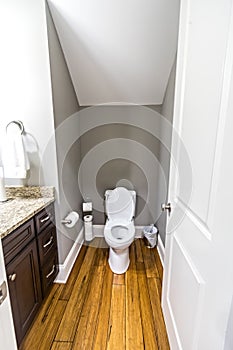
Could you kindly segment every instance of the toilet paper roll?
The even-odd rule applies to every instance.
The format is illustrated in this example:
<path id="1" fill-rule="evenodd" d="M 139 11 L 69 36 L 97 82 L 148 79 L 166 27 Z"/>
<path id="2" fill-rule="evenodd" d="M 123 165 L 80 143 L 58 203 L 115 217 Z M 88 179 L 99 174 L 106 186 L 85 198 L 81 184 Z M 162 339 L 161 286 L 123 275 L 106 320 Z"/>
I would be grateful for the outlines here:
<path id="1" fill-rule="evenodd" d="M 83 205 L 83 212 L 91 212 L 92 210 L 92 202 L 84 202 Z"/>
<path id="2" fill-rule="evenodd" d="M 94 238 L 93 235 L 92 223 L 93 217 L 92 215 L 85 215 L 84 218 L 84 223 L 85 239 L 86 241 L 90 241 Z"/>
<path id="3" fill-rule="evenodd" d="M 93 218 L 93 216 L 91 215 L 85 215 L 84 218 L 84 222 L 92 222 Z"/>
<path id="4" fill-rule="evenodd" d="M 65 223 L 65 225 L 67 228 L 71 228 L 74 227 L 77 222 L 78 222 L 79 218 L 79 214 L 77 212 L 73 211 L 71 212 L 66 216 L 64 220 L 68 220 L 72 221 L 69 223 Z"/>

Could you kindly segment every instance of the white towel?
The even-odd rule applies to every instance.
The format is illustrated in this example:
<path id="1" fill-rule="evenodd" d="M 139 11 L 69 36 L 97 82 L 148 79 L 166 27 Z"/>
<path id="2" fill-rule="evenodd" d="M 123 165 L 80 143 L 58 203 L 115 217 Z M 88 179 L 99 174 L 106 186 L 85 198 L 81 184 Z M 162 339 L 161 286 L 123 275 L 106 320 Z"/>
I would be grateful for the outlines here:
<path id="1" fill-rule="evenodd" d="M 30 166 L 27 154 L 25 150 L 23 139 L 19 126 L 15 123 L 11 123 L 7 128 L 2 153 L 2 161 L 4 169 L 5 178 L 10 178 L 25 179 L 27 175 L 27 170 L 29 170 Z"/>

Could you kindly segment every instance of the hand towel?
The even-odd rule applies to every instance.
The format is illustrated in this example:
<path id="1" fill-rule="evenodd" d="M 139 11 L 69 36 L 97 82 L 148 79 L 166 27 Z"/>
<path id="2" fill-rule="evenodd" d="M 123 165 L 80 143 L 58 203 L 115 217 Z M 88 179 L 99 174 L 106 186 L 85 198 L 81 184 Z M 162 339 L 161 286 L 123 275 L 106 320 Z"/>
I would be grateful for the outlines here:
<path id="1" fill-rule="evenodd" d="M 2 157 L 2 161 L 4 169 L 5 178 L 18 178 L 25 179 L 27 175 L 27 170 L 29 170 L 30 166 L 27 154 L 25 150 L 24 144 L 22 136 L 21 131 L 18 125 L 14 123 L 8 125 L 6 132 L 5 141 L 3 147 Z"/>

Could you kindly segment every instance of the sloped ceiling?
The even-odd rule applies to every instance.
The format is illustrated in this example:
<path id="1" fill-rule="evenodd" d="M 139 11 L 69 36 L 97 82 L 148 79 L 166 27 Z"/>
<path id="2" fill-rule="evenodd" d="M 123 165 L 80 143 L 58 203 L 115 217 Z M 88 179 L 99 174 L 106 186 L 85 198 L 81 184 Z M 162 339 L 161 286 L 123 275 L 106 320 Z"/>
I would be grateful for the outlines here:
<path id="1" fill-rule="evenodd" d="M 49 7 L 54 21 L 80 106 L 115 103 L 162 104 L 169 76 L 176 53 L 179 10 L 179 0 L 48 0 Z"/>

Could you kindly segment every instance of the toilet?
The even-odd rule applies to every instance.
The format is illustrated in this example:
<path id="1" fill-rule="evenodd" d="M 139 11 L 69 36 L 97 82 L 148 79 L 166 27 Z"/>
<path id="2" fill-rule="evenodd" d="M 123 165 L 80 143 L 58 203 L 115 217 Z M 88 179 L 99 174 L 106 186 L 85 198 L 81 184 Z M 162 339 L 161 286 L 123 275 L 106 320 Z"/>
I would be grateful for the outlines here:
<path id="1" fill-rule="evenodd" d="M 122 274 L 126 272 L 129 266 L 130 261 L 129 258 L 129 247 L 134 240 L 135 236 L 134 216 L 135 212 L 136 196 L 136 191 L 130 191 L 123 187 L 118 187 L 113 190 L 106 190 L 105 195 L 105 207 L 107 218 L 104 230 L 104 235 L 106 243 L 109 245 L 109 265 L 112 271 L 117 274 Z"/>

